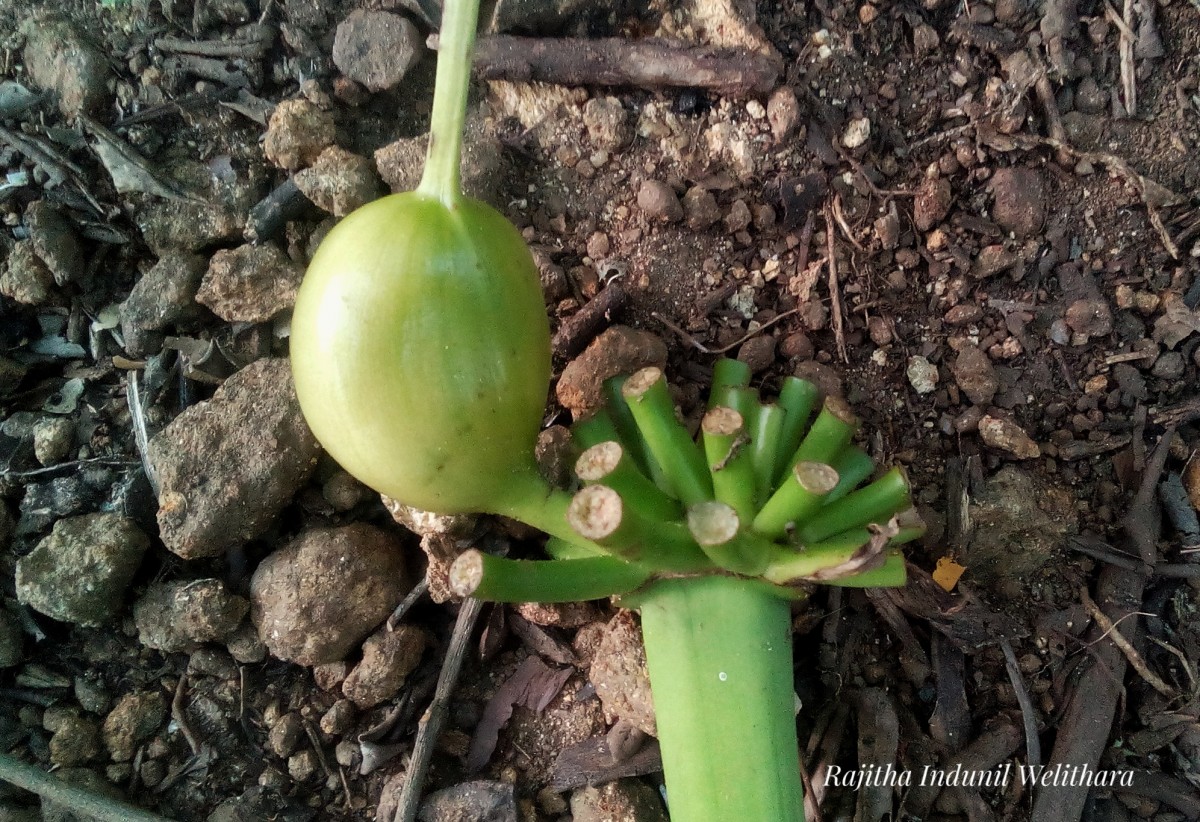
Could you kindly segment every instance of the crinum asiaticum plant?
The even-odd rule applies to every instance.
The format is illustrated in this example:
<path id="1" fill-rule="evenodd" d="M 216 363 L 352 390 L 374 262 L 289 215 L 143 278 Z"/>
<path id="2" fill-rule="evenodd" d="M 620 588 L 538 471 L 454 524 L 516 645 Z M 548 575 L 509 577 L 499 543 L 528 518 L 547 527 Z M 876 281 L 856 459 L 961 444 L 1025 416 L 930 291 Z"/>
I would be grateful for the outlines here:
<path id="1" fill-rule="evenodd" d="M 695 442 L 678 420 L 661 370 L 649 368 L 608 384 L 607 410 L 574 426 L 581 490 L 573 494 L 550 486 L 536 470 L 534 451 L 550 379 L 549 330 L 534 262 L 518 231 L 497 211 L 461 193 L 459 159 L 478 0 L 446 0 L 427 162 L 419 188 L 370 203 L 342 220 L 321 244 L 303 280 L 292 321 L 291 358 L 300 405 L 316 436 L 339 463 L 366 484 L 404 503 L 440 513 L 487 512 L 513 517 L 547 532 L 549 561 L 518 561 L 467 551 L 450 571 L 457 593 L 503 602 L 558 602 L 619 596 L 622 605 L 640 610 L 672 819 L 676 822 L 796 822 L 804 818 L 794 709 L 790 605 L 813 581 L 852 586 L 902 584 L 905 565 L 892 547 L 919 534 L 904 475 L 896 468 L 865 485 L 875 467 L 852 441 L 858 423 L 849 408 L 795 377 L 784 380 L 776 402 L 760 402 L 745 365 L 726 359 L 716 364 L 708 409 Z"/>

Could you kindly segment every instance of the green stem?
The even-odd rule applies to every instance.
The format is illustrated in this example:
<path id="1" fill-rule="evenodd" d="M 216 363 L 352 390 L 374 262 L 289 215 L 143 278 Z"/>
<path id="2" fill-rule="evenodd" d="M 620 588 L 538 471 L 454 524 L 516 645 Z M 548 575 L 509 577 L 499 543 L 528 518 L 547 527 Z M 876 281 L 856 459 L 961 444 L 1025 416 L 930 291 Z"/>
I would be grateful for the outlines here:
<path id="1" fill-rule="evenodd" d="M 654 366 L 637 372 L 626 380 L 622 388 L 622 394 L 647 445 L 649 454 L 659 463 L 668 478 L 675 495 L 687 506 L 713 498 L 712 482 L 703 454 L 676 417 L 673 402 L 662 371 Z"/>
<path id="2" fill-rule="evenodd" d="M 462 199 L 460 170 L 462 137 L 465 121 L 473 50 L 477 24 L 479 0 L 446 0 L 443 11 L 428 150 L 423 176 L 417 190 L 422 193 L 439 199 L 447 208 L 455 208 Z"/>
<path id="3" fill-rule="evenodd" d="M 707 556 L 718 566 L 733 573 L 752 576 L 756 576 L 762 572 L 771 558 L 774 546 L 768 541 L 755 534 L 741 530 L 738 514 L 731 506 L 719 501 L 706 501 L 691 507 L 687 514 L 687 525 L 694 539 Z"/>
<path id="4" fill-rule="evenodd" d="M 834 397 L 827 397 L 823 406 L 801 443 L 787 463 L 788 470 L 800 461 L 818 462 L 829 464 L 850 441 L 857 429 L 858 421 L 846 402 Z"/>
<path id="5" fill-rule="evenodd" d="M 829 504 L 798 529 L 798 538 L 802 543 L 809 544 L 821 541 L 841 532 L 858 528 L 870 523 L 884 523 L 894 514 L 911 507 L 908 482 L 900 468 L 895 467 L 870 484 L 849 494 L 836 502 Z"/>
<path id="6" fill-rule="evenodd" d="M 876 568 L 870 569 L 845 578 L 824 581 L 823 584 L 839 587 L 855 588 L 902 587 L 906 584 L 907 575 L 904 557 L 898 551 L 890 551 L 883 564 Z"/>
<path id="7" fill-rule="evenodd" d="M 714 566 L 697 544 L 683 523 L 658 520 L 646 517 L 634 507 L 625 503 L 620 494 L 604 485 L 592 485 L 578 492 L 567 509 L 566 518 L 572 529 L 585 539 L 601 546 L 610 554 L 628 562 L 640 563 L 661 571 L 688 573 L 711 570 Z"/>
<path id="8" fill-rule="evenodd" d="M 826 496 L 838 483 L 838 474 L 831 466 L 822 463 L 798 462 L 780 487 L 761 509 L 753 521 L 754 531 L 770 538 L 781 538 L 791 529 L 806 522 L 822 505 Z"/>
<path id="9" fill-rule="evenodd" d="M 669 521 L 681 519 L 683 510 L 678 501 L 670 497 L 642 474 L 628 450 L 620 442 L 606 441 L 594 445 L 584 452 L 576 462 L 575 473 L 586 484 L 603 484 L 620 494 L 622 500 L 648 517 Z"/>
<path id="10" fill-rule="evenodd" d="M 809 418 L 820 394 L 819 389 L 811 382 L 790 375 L 784 380 L 779 393 L 778 404 L 786 411 L 780 438 L 780 453 L 777 480 L 782 478 L 788 467 L 788 461 L 795 452 L 803 439 Z"/>
<path id="11" fill-rule="evenodd" d="M 853 491 L 861 482 L 871 476 L 875 468 L 874 463 L 866 452 L 856 446 L 850 445 L 843 449 L 831 464 L 840 476 L 838 484 L 825 499 L 825 504 L 829 505 Z"/>
<path id="12" fill-rule="evenodd" d="M 648 669 L 652 687 L 671 818 L 679 822 L 804 822 L 803 801 L 794 706 L 789 603 L 766 591 L 758 581 L 714 576 L 657 581 L 636 597 L 640 604 Z"/>
<path id="13" fill-rule="evenodd" d="M 652 574 L 648 569 L 610 557 L 545 560 L 513 560 L 495 556 L 471 549 L 459 556 L 452 565 L 449 574 L 450 585 L 455 594 L 496 602 L 532 602 L 549 603 L 587 601 L 630 592 L 646 583 Z"/>
<path id="14" fill-rule="evenodd" d="M 717 361 L 714 365 L 711 383 L 708 409 L 720 404 L 725 395 L 725 390 L 733 388 L 747 388 L 752 375 L 750 367 L 743 362 L 735 359 L 724 358 Z"/>
<path id="15" fill-rule="evenodd" d="M 718 405 L 708 411 L 701 423 L 701 437 L 716 499 L 732 507 L 742 521 L 748 522 L 753 519 L 755 508 L 755 487 L 752 461 L 749 451 L 749 444 L 742 415 L 731 408 Z"/>
<path id="16" fill-rule="evenodd" d="M 755 477 L 755 498 L 760 504 L 769 498 L 775 486 L 777 470 L 777 461 L 783 459 L 779 454 L 779 445 L 785 413 L 781 407 L 775 404 L 759 404 L 752 415 L 750 435 L 751 443 L 751 456 Z"/>

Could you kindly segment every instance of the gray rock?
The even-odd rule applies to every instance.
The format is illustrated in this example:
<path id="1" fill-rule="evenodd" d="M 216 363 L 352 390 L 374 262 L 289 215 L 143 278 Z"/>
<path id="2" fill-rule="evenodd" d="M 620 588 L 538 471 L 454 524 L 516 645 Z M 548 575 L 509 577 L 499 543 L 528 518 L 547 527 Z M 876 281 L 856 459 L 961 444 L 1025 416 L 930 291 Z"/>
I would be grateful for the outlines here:
<path id="1" fill-rule="evenodd" d="M 1060 488 L 1045 484 L 1020 467 L 1009 464 L 985 481 L 983 489 L 973 497 L 969 512 L 973 525 L 968 576 L 987 584 L 1001 584 L 1009 580 L 1027 580 L 1059 550 L 1064 537 L 1075 530 L 1077 513 L 1070 493 Z"/>
<path id="2" fill-rule="evenodd" d="M 653 788 L 643 782 L 633 779 L 623 779 L 596 787 L 585 787 L 574 792 L 571 797 L 570 808 L 574 822 L 669 822 L 661 801 Z"/>
<path id="3" fill-rule="evenodd" d="M 199 314 L 195 299 L 207 266 L 206 260 L 200 255 L 184 251 L 168 251 L 140 278 L 120 307 L 122 330 L 128 351 L 136 356 L 145 352 L 141 343 L 148 333 L 162 330 Z"/>
<path id="4" fill-rule="evenodd" d="M 225 320 L 231 322 L 266 322 L 282 312 L 293 307 L 304 270 L 273 245 L 245 244 L 236 248 L 219 250 L 213 254 L 195 299 Z"/>
<path id="5" fill-rule="evenodd" d="M 238 662 L 245 664 L 255 664 L 263 661 L 266 657 L 268 652 L 258 635 L 257 631 L 251 623 L 245 622 L 229 635 L 225 641 L 226 647 L 232 657 Z"/>
<path id="6" fill-rule="evenodd" d="M 342 73 L 375 93 L 396 87 L 412 67 L 419 61 L 425 50 L 421 35 L 412 22 L 403 16 L 383 11 L 371 11 L 359 9 L 353 12 L 338 25 L 333 46 L 332 55 L 334 63 Z"/>
<path id="7" fill-rule="evenodd" d="M 102 730 L 104 744 L 114 762 L 127 762 L 132 760 L 139 744 L 154 735 L 167 718 L 166 699 L 160 691 L 141 691 L 127 694 L 121 698 L 105 719 Z"/>
<path id="8" fill-rule="evenodd" d="M 430 794 L 423 802 L 418 812 L 418 819 L 422 822 L 518 822 L 518 809 L 513 785 L 505 782 L 479 780 L 459 784 Z"/>
<path id="9" fill-rule="evenodd" d="M 142 206 L 135 215 L 135 221 L 147 245 L 160 256 L 172 250 L 198 251 L 214 245 L 241 241 L 248 204 L 241 207 L 235 202 L 220 201 L 203 203 L 147 197 Z"/>
<path id="10" fill-rule="evenodd" d="M 1036 170 L 1024 168 L 1000 168 L 995 171 L 991 180 L 990 187 L 994 200 L 991 217 L 1003 228 L 1019 237 L 1027 237 L 1040 230 L 1045 221 L 1046 200 L 1047 196 L 1042 175 Z"/>
<path id="11" fill-rule="evenodd" d="M 468 115 L 464 129 L 461 173 L 463 189 L 466 194 L 489 202 L 493 201 L 503 182 L 504 177 L 503 146 L 488 125 L 486 118 L 475 112 Z M 392 192 L 402 192 L 414 190 L 420 182 L 427 151 L 427 134 L 414 137 L 401 138 L 375 151 L 374 158 L 379 175 Z"/>
<path id="12" fill-rule="evenodd" d="M 165 652 L 179 652 L 196 650 L 203 642 L 222 641 L 236 629 L 249 610 L 248 600 L 229 591 L 219 578 L 152 583 L 134 605 L 133 612 L 140 643 Z"/>
<path id="13" fill-rule="evenodd" d="M 371 160 L 332 145 L 323 151 L 309 168 L 299 171 L 293 179 L 298 189 L 318 207 L 338 217 L 342 217 L 380 196 L 383 186 Z"/>
<path id="14" fill-rule="evenodd" d="M 655 334 L 619 325 L 608 329 L 596 338 L 581 355 L 566 366 L 556 387 L 557 398 L 562 405 L 570 410 L 576 420 L 585 418 L 600 408 L 604 403 L 603 382 L 613 376 L 631 374 L 638 369 L 649 366 L 665 367 L 667 353 L 665 344 Z"/>
<path id="15" fill-rule="evenodd" d="M 978 427 L 980 438 L 988 446 L 1010 454 L 1018 459 L 1031 459 L 1040 456 L 1041 452 L 1040 448 L 1018 424 L 1006 418 L 985 415 L 979 422 Z"/>
<path id="16" fill-rule="evenodd" d="M 101 753 L 99 730 L 96 722 L 73 712 L 63 716 L 57 724 L 49 743 L 50 760 L 52 764 L 61 767 L 75 767 L 95 758 Z"/>
<path id="17" fill-rule="evenodd" d="M 51 534 L 42 540 L 32 552 L 17 562 L 16 583 L 18 598 L 40 612 L 59 620 L 83 625 L 98 626 L 110 621 L 120 610 L 125 590 L 132 579 L 149 544 L 148 538 L 129 519 L 113 514 L 86 514 L 57 522 Z"/>
<path id="18" fill-rule="evenodd" d="M 305 531 L 290 543 L 268 556 L 254 573 L 251 585 L 251 616 L 260 637 L 274 656 L 309 666 L 340 660 L 383 622 L 412 586 L 399 545 L 390 534 L 363 523 L 349 526 Z"/>
<path id="19" fill-rule="evenodd" d="M 315 466 L 318 446 L 302 417 L 286 359 L 265 359 L 256 361 L 229 378 L 208 401 L 190 407 L 150 441 L 149 455 L 158 472 L 161 486 L 158 517 L 161 538 L 168 548 L 183 558 L 212 556 L 261 534 L 307 480 Z"/>
<path id="20" fill-rule="evenodd" d="M 27 38 L 24 53 L 24 64 L 30 80 L 38 87 L 53 93 L 63 114 L 70 117 L 99 110 L 109 102 L 107 85 L 110 75 L 109 64 L 104 52 L 85 34 L 68 21 L 54 17 L 44 16 L 30 19 L 21 27 Z"/>
<path id="21" fill-rule="evenodd" d="M 328 147 L 334 144 L 335 136 L 335 122 L 332 114 L 303 98 L 282 101 L 274 109 L 269 120 L 263 143 L 264 154 L 271 163 L 281 168 L 295 170 L 311 164 Z"/>
<path id="22" fill-rule="evenodd" d="M 637 205 L 650 220 L 665 222 L 677 222 L 683 219 L 684 211 L 678 197 L 672 188 L 662 181 L 650 179 L 642 182 L 637 194 Z"/>
<path id="23" fill-rule="evenodd" d="M 582 116 L 591 145 L 596 149 L 612 152 L 620 150 L 631 141 L 633 134 L 631 117 L 618 98 L 609 96 L 592 98 L 583 107 Z"/>
<path id="24" fill-rule="evenodd" d="M 620 718 L 648 735 L 656 736 L 656 724 L 644 649 L 639 623 L 631 612 L 621 610 L 606 626 L 590 670 L 589 677 L 603 706 L 606 717 L 611 724 Z"/>
<path id="25" fill-rule="evenodd" d="M 709 191 L 701 186 L 697 185 L 689 188 L 685 193 L 682 201 L 682 205 L 688 227 L 697 231 L 704 230 L 719 220 L 721 215 L 715 196 Z"/>
<path id="26" fill-rule="evenodd" d="M 365 709 L 373 707 L 396 695 L 411 672 L 416 668 L 427 644 L 426 633 L 415 626 L 400 624 L 391 632 L 385 628 L 378 631 L 363 643 L 363 659 L 349 674 L 342 685 L 342 692 L 358 706 Z"/>
<path id="27" fill-rule="evenodd" d="M 84 676 L 76 676 L 73 685 L 73 690 L 76 700 L 84 710 L 94 714 L 102 714 L 108 711 L 111 704 L 111 696 L 102 681 Z"/>
<path id="28" fill-rule="evenodd" d="M 27 207 L 24 217 L 34 251 L 50 271 L 59 286 L 79 281 L 85 271 L 85 262 L 80 242 L 71 221 L 56 208 L 42 199 Z"/>

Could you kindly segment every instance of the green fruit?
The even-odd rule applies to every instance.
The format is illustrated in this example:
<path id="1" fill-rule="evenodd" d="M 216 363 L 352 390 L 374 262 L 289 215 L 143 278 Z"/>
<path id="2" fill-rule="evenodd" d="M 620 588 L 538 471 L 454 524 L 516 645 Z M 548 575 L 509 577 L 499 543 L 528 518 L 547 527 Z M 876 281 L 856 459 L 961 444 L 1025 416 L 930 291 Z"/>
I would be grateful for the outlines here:
<path id="1" fill-rule="evenodd" d="M 535 473 L 534 448 L 545 406 L 550 372 L 549 332 L 536 266 L 520 234 L 501 214 L 485 204 L 462 196 L 450 207 L 440 199 L 417 191 L 385 197 L 355 211 L 335 227 L 319 247 L 299 291 L 291 328 L 291 357 L 301 409 L 319 441 L 346 470 L 371 487 L 406 504 L 437 512 L 496 511 Z"/>

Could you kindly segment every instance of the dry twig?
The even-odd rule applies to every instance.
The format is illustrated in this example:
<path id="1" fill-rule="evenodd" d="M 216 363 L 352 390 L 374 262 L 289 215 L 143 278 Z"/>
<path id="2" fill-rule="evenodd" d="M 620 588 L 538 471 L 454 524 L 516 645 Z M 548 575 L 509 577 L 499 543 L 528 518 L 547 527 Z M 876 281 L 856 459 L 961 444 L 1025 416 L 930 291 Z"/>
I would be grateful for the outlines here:
<path id="1" fill-rule="evenodd" d="M 1116 626 L 1091 598 L 1085 586 L 1080 591 L 1081 602 L 1091 617 L 1103 631 L 1103 635 L 1111 639 L 1126 657 L 1128 661 L 1147 683 L 1162 695 L 1170 699 L 1179 695 L 1149 668 L 1138 652 L 1120 632 Z M 1128 614 L 1125 616 L 1137 616 L 1137 614 Z"/>
<path id="2" fill-rule="evenodd" d="M 828 287 L 830 292 L 832 320 L 836 343 L 839 355 L 843 363 L 850 363 L 846 344 L 840 285 L 837 267 L 834 236 L 835 232 L 834 226 L 835 222 L 832 205 L 827 201 L 825 206 L 826 232 L 828 263 Z"/>

